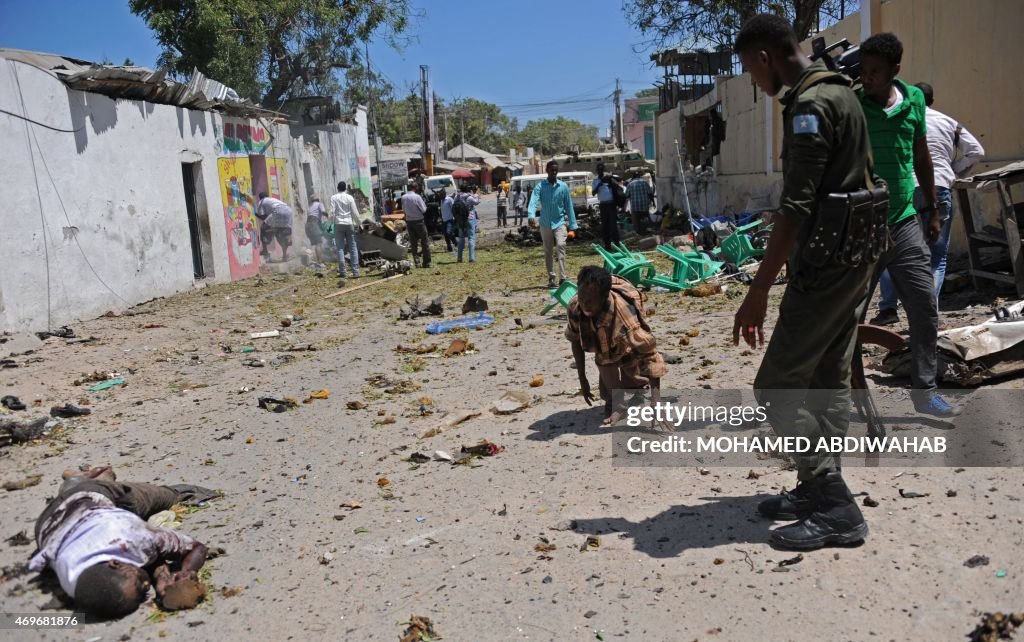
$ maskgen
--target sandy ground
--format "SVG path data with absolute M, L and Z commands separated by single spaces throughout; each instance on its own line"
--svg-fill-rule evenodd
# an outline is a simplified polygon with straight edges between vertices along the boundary
M 626 468 L 613 465 L 610 436 L 598 428 L 601 412 L 580 400 L 562 316 L 539 317 L 544 298 L 543 282 L 539 250 L 481 250 L 477 265 L 457 265 L 442 250 L 435 268 L 324 301 L 337 284 L 308 272 L 213 286 L 73 326 L 77 334 L 98 340 L 74 346 L 53 338 L 14 369 L 1 371 L 0 394 L 17 394 L 31 406 L 24 416 L 43 415 L 50 406 L 85 399 L 93 410 L 51 439 L 0 452 L 1 482 L 41 473 L 40 485 L 0 495 L 2 538 L 27 530 L 59 484 L 61 470 L 83 464 L 112 464 L 123 480 L 194 483 L 220 489 L 225 497 L 186 517 L 180 529 L 226 552 L 207 564 L 210 599 L 193 611 L 163 615 L 149 602 L 131 616 L 70 631 L 20 632 L 8 639 L 98 640 L 215 639 L 398 639 L 410 614 L 428 616 L 447 640 L 958 640 L 971 633 L 984 611 L 1024 611 L 1024 567 L 1021 562 L 1024 477 L 1020 469 L 848 468 L 845 474 L 855 493 L 868 492 L 880 505 L 864 509 L 872 532 L 863 547 L 815 551 L 783 573 L 772 569 L 795 555 L 768 546 L 769 522 L 756 516 L 757 501 L 796 480 L 772 462 L 752 468 Z M 663 348 L 685 358 L 665 379 L 673 388 L 747 388 L 760 357 L 730 345 L 731 317 L 740 299 L 655 293 L 653 323 Z M 397 346 L 447 346 L 453 337 L 425 334 L 427 319 L 397 321 L 397 305 L 407 298 L 447 293 L 446 313 L 453 315 L 471 290 L 486 297 L 497 320 L 493 327 L 460 334 L 473 345 L 465 356 L 398 353 Z M 0 582 L 4 611 L 32 613 L 61 608 L 50 589 L 26 575 Z M 407 461 L 411 453 L 458 452 L 486 438 L 505 450 L 467 465 Z M 486 409 L 504 391 L 526 392 L 535 402 L 519 414 L 496 416 Z M 74 380 L 93 372 L 121 372 L 128 384 L 94 394 Z M 278 415 L 256 407 L 258 396 L 295 397 L 300 407 Z M 0 568 L 26 561 L 34 546 L 0 543 Z M 471 410 L 483 413 L 428 439 L 416 436 Z M 378 388 L 366 380 L 378 374 L 417 390 Z M 582 248 L 572 248 L 571 271 L 595 258 Z M 990 565 L 969 569 L 963 562 L 977 553 L 990 557 Z M 249 332 L 281 329 L 280 338 L 252 340 Z M 329 399 L 301 403 L 312 391 L 329 388 Z M 580 551 L 588 535 L 601 537 L 597 550 Z M 286 313 L 303 317 L 286 329 L 278 323 Z M 261 369 L 241 365 L 249 357 L 267 361 Z M 288 352 L 288 347 L 309 343 L 316 351 Z M 905 500 L 899 488 L 930 494 Z M 681 346 L 687 330 L 700 332 Z M 281 354 L 292 361 L 270 365 Z M 537 374 L 544 385 L 528 387 Z

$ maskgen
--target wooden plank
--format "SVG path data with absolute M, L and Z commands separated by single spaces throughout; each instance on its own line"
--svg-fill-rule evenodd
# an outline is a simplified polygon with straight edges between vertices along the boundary
M 974 241 L 974 235 L 979 233 L 975 228 L 970 202 L 968 189 L 964 187 L 957 187 L 956 190 L 960 207 L 960 211 L 964 226 L 967 238 L 968 252 L 970 269 L 969 273 L 982 267 L 980 255 L 978 248 Z M 972 283 L 976 291 L 979 287 L 979 283 L 972 273 Z
M 378 280 L 372 281 L 338 291 L 334 293 L 324 296 L 323 299 L 329 299 L 373 285 L 398 278 L 405 275 L 400 274 Z
M 975 232 L 970 235 L 970 238 L 983 243 L 994 245 L 1007 246 L 1008 242 L 1005 238 L 1001 238 L 993 234 L 982 232 Z
M 1012 275 L 1001 274 L 973 268 L 969 270 L 969 274 L 973 277 L 978 277 L 1012 284 L 1016 284 L 1016 277 Z

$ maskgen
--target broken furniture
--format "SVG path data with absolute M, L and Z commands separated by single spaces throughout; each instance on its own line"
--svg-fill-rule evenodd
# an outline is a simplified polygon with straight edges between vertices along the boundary
M 697 251 L 684 252 L 669 244 L 658 245 L 657 250 L 673 261 L 673 271 L 670 281 L 677 286 L 674 291 L 685 289 L 701 283 L 720 271 L 724 263 L 712 260 L 704 253 Z M 658 282 L 656 285 L 668 286 Z
M 565 280 L 556 288 L 549 291 L 554 300 L 543 309 L 541 313 L 542 316 L 548 314 L 556 305 L 560 304 L 567 309 L 572 298 L 576 296 L 578 289 L 576 284 L 569 280 Z
M 381 256 L 380 250 L 365 250 L 359 253 L 359 261 L 361 266 L 370 270 L 374 270 L 382 268 L 386 260 Z
M 1017 213 L 1024 213 L 1024 203 L 1015 203 L 1012 194 L 1012 187 L 1024 182 L 1024 161 L 1018 161 L 1001 168 L 956 181 L 952 188 L 957 193 L 968 244 L 968 253 L 970 265 L 969 273 L 977 290 L 979 278 L 1015 285 L 1018 296 L 1024 296 L 1024 255 L 1022 251 L 1021 230 Z M 1001 206 L 1000 212 L 1001 232 L 995 234 L 979 230 L 972 211 L 969 194 L 970 190 L 987 191 L 997 191 Z M 982 262 L 981 249 L 993 247 L 1003 249 L 1007 252 L 1012 273 L 999 272 Z
M 722 241 L 720 246 L 712 251 L 716 256 L 723 256 L 730 262 L 738 267 L 753 259 L 761 257 L 765 253 L 764 249 L 753 247 L 752 236 L 761 225 L 761 221 L 755 221 L 739 227 L 729 236 Z
M 641 285 L 642 279 L 653 277 L 655 273 L 655 268 L 652 262 L 641 254 L 635 254 L 628 251 L 624 246 L 618 245 L 615 252 L 609 251 L 597 244 L 592 244 L 592 248 L 603 258 L 605 269 L 612 273 L 625 279 L 637 286 Z

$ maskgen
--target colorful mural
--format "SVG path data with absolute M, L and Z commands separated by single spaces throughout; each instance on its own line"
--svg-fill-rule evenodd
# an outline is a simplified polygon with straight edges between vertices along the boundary
M 230 271 L 232 280 L 255 276 L 259 272 L 258 233 L 257 221 L 253 211 L 252 181 L 248 157 L 244 156 L 236 158 L 218 158 L 218 174 L 228 240 Z
M 271 145 L 272 138 L 268 130 L 259 124 L 244 120 L 225 118 L 223 123 L 222 140 L 222 151 L 227 154 L 265 154 Z

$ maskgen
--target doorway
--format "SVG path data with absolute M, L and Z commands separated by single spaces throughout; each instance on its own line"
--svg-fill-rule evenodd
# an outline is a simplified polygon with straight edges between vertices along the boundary
M 213 257 L 209 218 L 202 178 L 201 161 L 192 163 L 181 163 L 182 175 L 194 275 L 195 279 L 203 279 L 209 276 L 213 277 Z

